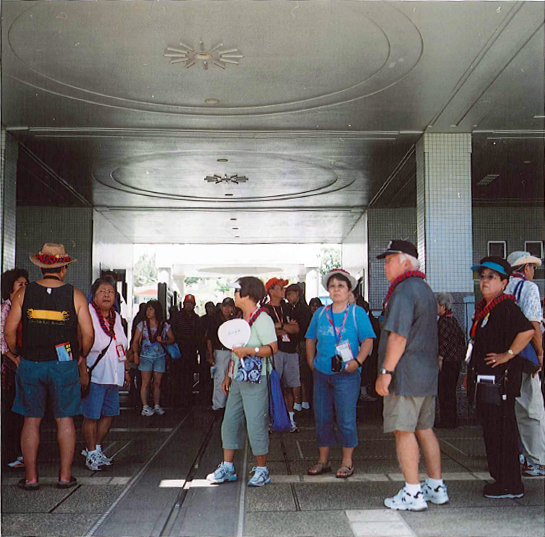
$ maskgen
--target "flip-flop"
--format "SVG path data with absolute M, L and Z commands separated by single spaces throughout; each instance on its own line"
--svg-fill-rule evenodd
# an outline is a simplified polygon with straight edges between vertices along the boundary
M 73 476 L 71 476 L 71 480 L 67 482 L 58 480 L 57 484 L 57 488 L 60 489 L 67 489 L 73 487 L 77 485 L 77 479 Z
M 19 480 L 17 484 L 18 487 L 24 490 L 30 491 L 39 490 L 39 482 L 27 483 L 25 478 Z
M 337 478 L 341 478 L 344 479 L 349 477 L 353 475 L 354 471 L 354 467 L 352 466 L 345 465 L 341 465 L 337 471 L 336 476 Z
M 313 476 L 320 475 L 322 474 L 331 472 L 331 468 L 328 463 L 317 462 L 307 470 L 307 474 Z

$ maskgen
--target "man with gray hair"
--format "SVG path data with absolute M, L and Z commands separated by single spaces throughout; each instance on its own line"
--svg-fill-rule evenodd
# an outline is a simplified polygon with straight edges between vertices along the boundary
M 424 280 L 425 275 L 418 270 L 420 265 L 416 248 L 412 243 L 402 240 L 393 240 L 377 259 L 385 259 L 384 270 L 390 285 L 384 303 L 385 316 L 379 348 L 379 375 L 376 382 L 376 392 L 384 398 L 384 432 L 394 432 L 398 458 L 405 480 L 405 485 L 396 496 L 383 500 L 386 507 L 396 510 L 422 511 L 427 508 L 427 501 L 441 505 L 449 501 L 446 486 L 442 480 L 440 447 L 432 428 L 434 423 L 438 376 L 438 359 L 437 308 L 434 294 Z M 419 481 L 419 444 L 423 452 L 429 476 L 422 485 Z
M 521 396 L 515 399 L 515 411 L 520 437 L 522 442 L 525 459 L 522 470 L 523 476 L 534 477 L 545 476 L 545 413 L 543 396 L 540 384 L 539 371 L 532 373 L 522 372 Z M 543 366 L 543 350 L 541 328 L 541 321 L 543 317 L 540 301 L 539 289 L 533 281 L 536 268 L 541 266 L 541 260 L 527 252 L 517 251 L 511 253 L 507 260 L 514 269 L 504 293 L 514 295 L 521 310 L 534 327 L 534 335 L 530 343 L 536 352 L 541 370 Z

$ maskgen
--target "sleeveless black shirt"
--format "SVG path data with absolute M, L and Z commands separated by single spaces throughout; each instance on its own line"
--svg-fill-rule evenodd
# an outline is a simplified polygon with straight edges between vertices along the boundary
M 74 302 L 74 289 L 72 285 L 66 284 L 60 287 L 49 288 L 34 282 L 26 287 L 22 311 L 22 317 L 23 329 L 22 333 L 23 347 L 22 357 L 27 360 L 39 362 L 58 360 L 56 346 L 69 341 L 74 361 L 79 358 L 79 345 L 77 335 L 77 317 Z

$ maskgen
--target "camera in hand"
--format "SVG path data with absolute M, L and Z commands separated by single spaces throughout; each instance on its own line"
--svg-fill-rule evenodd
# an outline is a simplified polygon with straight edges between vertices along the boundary
M 331 357 L 331 371 L 334 372 L 339 372 L 342 370 L 343 364 L 343 360 L 341 356 L 337 354 Z

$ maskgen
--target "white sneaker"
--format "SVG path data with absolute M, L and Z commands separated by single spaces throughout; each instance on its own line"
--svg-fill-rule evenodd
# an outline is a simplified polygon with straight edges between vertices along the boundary
M 237 476 L 236 471 L 234 465 L 232 467 L 228 467 L 222 462 L 214 472 L 210 474 L 208 474 L 206 478 L 209 482 L 218 484 L 227 481 L 237 481 Z
M 154 411 L 150 406 L 146 405 L 144 405 L 141 412 L 141 415 L 146 417 L 153 416 L 154 412 Z
M 423 511 L 428 507 L 421 491 L 420 491 L 413 496 L 403 487 L 395 497 L 384 499 L 384 505 L 392 510 L 415 511 Z
M 445 504 L 449 502 L 449 498 L 446 485 L 444 483 L 436 488 L 432 488 L 427 481 L 421 484 L 421 488 L 423 497 L 426 502 L 430 502 L 437 505 L 441 505 Z
M 310 408 L 310 406 L 309 402 L 302 402 L 301 407 L 302 405 L 302 409 L 309 410 Z
M 158 415 L 163 415 L 165 414 L 165 410 L 159 405 L 155 405 L 153 409 L 153 412 Z
M 104 452 L 100 451 L 98 451 L 100 460 L 99 465 L 102 465 L 109 466 L 113 465 L 114 461 L 113 457 L 108 457 Z
M 89 470 L 93 471 L 97 471 L 101 470 L 100 466 L 102 466 L 100 463 L 101 460 L 100 455 L 97 451 L 93 452 L 88 452 L 87 456 L 86 457 L 86 466 Z
M 248 486 L 261 487 L 271 482 L 270 476 L 268 468 L 262 468 L 254 467 L 250 472 L 254 474 L 248 483 Z
M 294 403 L 293 407 L 294 411 L 300 412 L 302 409 L 302 405 L 299 403 Z

